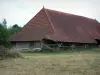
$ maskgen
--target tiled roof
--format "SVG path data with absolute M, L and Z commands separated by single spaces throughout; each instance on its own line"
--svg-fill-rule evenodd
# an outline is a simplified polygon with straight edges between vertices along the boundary
M 94 19 L 92 19 L 85 17 L 71 14 L 58 11 L 48 9 L 44 8 L 42 9 L 27 23 L 19 32 L 12 36 L 11 41 L 34 41 L 43 39 L 44 37 L 48 39 L 54 40 L 54 41 L 71 42 L 88 43 L 96 43 L 96 40 L 94 39 L 100 39 L 100 23 Z

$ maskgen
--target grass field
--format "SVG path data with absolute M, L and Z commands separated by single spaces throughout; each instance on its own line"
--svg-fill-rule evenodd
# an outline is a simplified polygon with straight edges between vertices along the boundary
M 85 51 L 75 52 L 57 53 L 23 53 L 21 54 L 25 57 L 23 58 L 10 59 L 4 60 L 0 60 L 0 75 L 100 75 L 100 51 L 99 51 L 100 49 L 99 49 L 95 51 L 93 49 L 92 51 L 90 50 L 86 51 L 85 49 Z

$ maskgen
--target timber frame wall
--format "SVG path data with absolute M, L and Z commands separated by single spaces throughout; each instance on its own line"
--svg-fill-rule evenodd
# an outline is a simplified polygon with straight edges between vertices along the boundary
M 50 40 L 46 39 L 42 39 L 44 40 L 41 40 L 41 48 L 43 49 L 47 49 L 54 50 L 55 52 L 55 50 L 59 51 L 61 49 L 65 49 L 65 50 L 69 49 L 73 49 L 71 50 L 78 48 L 85 48 L 98 47 L 98 45 L 97 44 L 89 43 L 81 43 L 67 42 L 57 42 Z M 51 41 L 51 42 L 50 43 L 50 41 Z

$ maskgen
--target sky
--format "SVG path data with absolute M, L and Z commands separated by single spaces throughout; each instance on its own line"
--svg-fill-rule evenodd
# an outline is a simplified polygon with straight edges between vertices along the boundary
M 46 8 L 60 11 L 73 14 L 79 15 L 95 19 L 100 22 L 100 0 L 0 0 L 0 22 L 2 22 L 4 18 L 7 20 L 7 25 L 10 26 L 15 25 L 13 24 L 18 24 L 19 26 L 23 26 L 32 18 L 43 8 L 43 6 Z

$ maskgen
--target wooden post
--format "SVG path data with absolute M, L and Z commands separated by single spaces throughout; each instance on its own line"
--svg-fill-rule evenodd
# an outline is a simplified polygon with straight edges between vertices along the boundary
M 86 44 L 85 47 L 86 48 L 89 46 Z
M 44 51 L 43 47 L 43 43 L 41 39 L 41 50 Z
M 71 46 L 72 50 L 75 48 L 75 44 L 72 44 Z
M 58 49 L 57 50 L 59 51 L 62 44 L 63 43 L 59 44 L 58 45 Z

